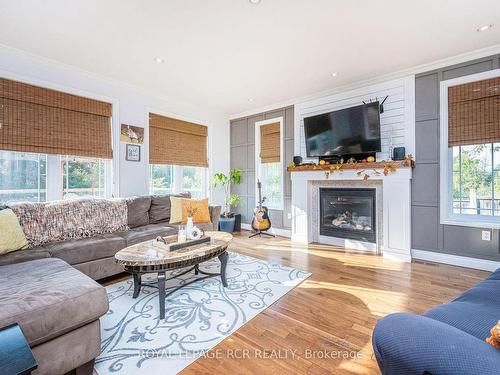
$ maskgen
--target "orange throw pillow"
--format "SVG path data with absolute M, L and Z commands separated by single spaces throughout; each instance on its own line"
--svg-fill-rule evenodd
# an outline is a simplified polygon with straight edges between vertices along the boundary
M 186 224 L 189 212 L 193 218 L 193 223 L 210 223 L 211 221 L 208 205 L 208 198 L 198 200 L 194 199 L 171 197 L 171 215 L 170 224 L 179 223 Z
M 500 320 L 490 331 L 491 335 L 490 337 L 486 339 L 486 342 L 498 349 L 500 349 Z

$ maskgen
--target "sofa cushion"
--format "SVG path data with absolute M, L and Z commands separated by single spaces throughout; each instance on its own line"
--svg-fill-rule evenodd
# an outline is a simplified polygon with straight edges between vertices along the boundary
M 127 246 L 129 246 L 145 241 L 149 240 L 154 239 L 159 236 L 166 236 L 176 234 L 177 230 L 174 228 L 166 225 L 158 224 L 149 224 L 149 225 L 136 228 L 132 229 L 129 231 L 117 233 L 121 237 L 126 240 Z
M 490 279 L 486 279 L 472 288 L 466 291 L 454 300 L 454 302 L 469 302 L 481 304 L 486 304 L 496 306 L 498 310 L 500 316 L 500 280 Z
M 60 259 L 49 258 L 9 265 L 0 266 L 0 327 L 15 323 L 19 323 L 30 345 L 35 346 L 94 321 L 107 312 L 108 308 L 108 302 L 106 290 L 94 281 Z
M 141 197 L 133 197 L 127 199 L 127 216 L 128 226 L 131 228 L 147 225 L 149 224 L 149 211 L 151 207 L 151 196 L 143 196 Z
M 441 305 L 426 312 L 422 315 L 447 324 L 467 333 L 483 341 L 490 336 L 490 330 L 499 320 L 499 309 L 498 305 L 493 305 L 470 302 L 463 302 L 457 301 L 449 304 Z
M 126 241 L 120 236 L 113 234 L 106 234 L 102 235 L 98 235 L 93 237 L 75 240 L 71 240 L 55 243 L 49 246 L 48 246 L 50 255 L 53 257 L 62 259 L 70 264 L 76 264 L 95 260 L 114 256 L 116 252 L 126 247 Z
M 2 234 L 0 237 L 0 254 L 6 254 L 10 252 L 18 250 L 27 248 L 29 245 L 25 235 L 16 215 L 11 209 L 0 209 L 0 233 Z
M 151 224 L 168 222 L 170 218 L 170 212 L 171 208 L 170 195 L 164 195 L 160 196 L 152 196 L 151 201 L 151 207 L 149 213 L 149 221 Z M 190 193 L 181 193 L 173 196 L 177 197 L 190 198 Z
M 13 252 L 8 253 L 0 256 L 0 266 L 5 265 L 17 263 L 46 258 L 50 258 L 50 254 L 47 247 L 35 247 L 37 248 L 26 249 L 20 250 Z

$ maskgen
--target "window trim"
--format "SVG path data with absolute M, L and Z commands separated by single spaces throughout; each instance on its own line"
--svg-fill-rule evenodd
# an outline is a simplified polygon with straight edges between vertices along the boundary
M 500 76 L 500 68 L 488 71 L 447 80 L 440 82 L 440 207 L 440 224 L 465 226 L 483 228 L 500 229 L 500 216 L 494 216 L 490 217 L 477 215 L 458 214 L 454 214 L 452 210 L 453 200 L 452 201 L 453 181 L 453 162 L 452 149 L 448 147 L 448 89 L 449 87 Z
M 262 175 L 260 157 L 260 126 L 274 123 L 279 122 L 280 126 L 280 153 L 281 175 L 281 193 L 280 208 L 272 207 L 267 207 L 271 210 L 275 210 L 284 211 L 284 179 L 285 177 L 283 165 L 284 165 L 284 117 L 282 116 L 255 122 L 255 168 L 256 178 L 261 181 Z M 255 206 L 259 205 L 258 204 L 258 190 L 257 183 L 255 183 Z

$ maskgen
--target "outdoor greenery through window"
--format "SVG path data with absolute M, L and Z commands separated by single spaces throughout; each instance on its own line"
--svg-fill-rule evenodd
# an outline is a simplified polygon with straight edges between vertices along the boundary
M 0 151 L 0 202 L 26 201 L 39 202 L 46 200 L 46 183 L 47 161 L 47 155 L 43 154 L 24 153 L 8 151 Z
M 63 176 L 63 198 L 67 199 L 79 197 L 106 197 L 105 187 L 106 175 L 105 171 L 106 169 L 105 160 L 94 158 L 87 158 L 67 156 L 61 156 Z
M 453 163 L 453 183 L 452 198 L 453 214 L 479 215 L 486 216 L 500 216 L 500 143 L 484 144 L 477 145 L 452 147 Z
M 262 163 L 260 169 L 261 167 L 262 196 L 266 197 L 265 206 L 271 209 L 282 209 L 282 165 L 280 161 L 276 163 Z
M 207 195 L 207 181 L 206 177 L 207 169 L 200 167 L 192 167 L 156 164 L 150 164 L 150 192 L 153 194 L 160 195 L 184 192 L 190 192 L 193 198 L 205 198 Z

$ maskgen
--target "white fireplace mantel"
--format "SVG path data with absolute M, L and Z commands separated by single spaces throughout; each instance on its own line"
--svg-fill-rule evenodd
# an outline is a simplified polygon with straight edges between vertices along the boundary
M 412 171 L 411 167 L 397 168 L 396 172 L 384 176 L 383 169 L 375 169 L 379 172 L 378 176 L 371 168 L 366 172 L 371 175 L 368 181 L 381 181 L 382 197 L 382 234 L 378 248 L 384 256 L 391 256 L 406 261 L 411 261 L 411 185 Z M 312 212 L 312 207 L 320 206 L 312 202 L 313 197 L 312 190 L 314 186 L 321 185 L 321 180 L 326 184 L 330 181 L 349 181 L 363 184 L 363 177 L 357 175 L 357 170 L 347 170 L 336 171 L 327 176 L 324 171 L 299 171 L 291 173 L 292 187 L 292 241 L 300 243 L 310 243 L 314 241 L 314 231 L 318 229 L 313 227 L 313 215 L 318 214 Z M 318 194 L 314 194 L 315 199 L 319 199 Z

